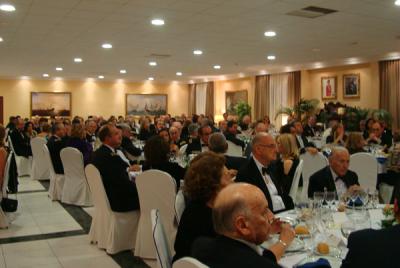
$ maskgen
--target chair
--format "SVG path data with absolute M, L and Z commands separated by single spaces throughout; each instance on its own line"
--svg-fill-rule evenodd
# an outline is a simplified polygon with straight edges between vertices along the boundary
M 312 174 L 328 165 L 328 161 L 326 157 L 321 153 L 319 152 L 316 154 L 311 154 L 307 152 L 301 155 L 300 154 L 300 159 L 303 160 L 303 167 L 302 174 L 303 182 L 303 186 L 300 198 L 300 200 L 307 200 L 308 196 L 307 190 L 308 192 L 309 179 Z
M 96 243 L 98 248 L 105 249 L 107 253 L 114 254 L 124 250 L 130 250 L 134 249 L 140 212 L 139 211 L 121 212 L 116 212 L 112 211 L 104 187 L 99 171 L 94 165 L 90 164 L 85 167 L 85 172 L 91 192 L 94 205 L 95 208 L 89 233 L 89 238 L 91 242 Z
M 49 191 L 49 196 L 52 201 L 59 200 L 61 200 L 62 191 L 64 183 L 64 174 L 56 174 L 52 163 L 50 154 L 47 145 L 43 145 L 44 154 L 49 167 L 50 178 Z
M 14 152 L 15 158 L 16 163 L 17 167 L 18 176 L 29 176 L 31 172 L 32 161 L 32 157 L 27 158 L 23 156 L 18 156 L 15 152 L 12 142 L 11 136 L 9 136 L 8 140 L 10 148 Z
M 140 205 L 140 218 L 134 254 L 139 257 L 147 259 L 156 259 L 156 253 L 154 245 L 152 242 L 151 225 L 150 213 L 152 209 L 158 209 L 162 217 L 168 240 L 168 244 L 171 252 L 174 252 L 173 247 L 175 236 L 177 229 L 175 224 L 175 213 L 176 185 L 175 180 L 167 173 L 157 170 L 147 170 L 136 177 L 136 184 L 138 192 Z
M 296 202 L 299 183 L 303 168 L 303 160 L 300 159 L 297 167 L 295 171 L 292 183 L 289 194 L 294 202 Z
M 68 147 L 61 150 L 60 154 L 62 163 L 64 168 L 64 184 L 61 197 L 61 202 L 74 205 L 81 206 L 92 206 L 91 196 L 84 169 L 84 162 L 82 154 L 77 148 Z
M 50 176 L 49 171 L 49 167 L 44 154 L 43 147 L 46 143 L 46 139 L 40 137 L 36 137 L 32 139 L 31 140 L 31 145 L 33 158 L 32 161 L 32 173 L 31 178 L 35 180 L 48 180 Z
M 241 157 L 243 156 L 243 151 L 241 146 L 239 145 L 237 145 L 230 141 L 227 141 L 228 147 L 227 152 L 225 154 L 230 156 L 234 156 Z
M 172 268 L 172 256 L 169 248 L 169 244 L 168 239 L 165 232 L 160 213 L 158 209 L 152 209 L 151 212 L 151 217 L 152 231 L 153 239 L 156 251 L 157 267 L 160 268 Z
M 173 268 L 207 268 L 209 267 L 205 265 L 196 259 L 195 259 L 191 257 L 184 257 L 178 260 L 173 263 Z
M 185 144 L 180 148 L 179 153 L 182 155 L 186 153 L 186 150 L 188 145 L 186 144 Z
M 177 222 L 178 226 L 179 225 L 181 217 L 185 208 L 185 201 L 184 196 L 182 190 L 179 190 L 176 195 L 175 204 L 175 214 Z
M 350 162 L 349 169 L 355 172 L 358 176 L 359 182 L 361 187 L 366 190 L 369 189 L 371 190 L 376 189 L 378 172 L 378 164 L 377 160 L 373 155 L 369 153 L 362 152 L 360 153 L 356 153 L 350 156 Z
M 8 187 L 9 175 L 10 164 L 13 152 L 12 152 L 8 155 L 7 160 L 5 165 L 4 172 L 3 185 L 0 194 L 0 199 L 1 201 L 4 196 L 4 198 L 8 197 L 7 188 Z M 9 221 L 7 215 L 5 214 L 0 205 L 0 229 L 8 228 L 9 226 Z

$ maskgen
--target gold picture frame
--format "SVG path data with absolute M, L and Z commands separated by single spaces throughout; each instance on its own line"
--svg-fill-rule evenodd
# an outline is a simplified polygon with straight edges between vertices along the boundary
M 127 93 L 125 99 L 125 111 L 126 115 L 140 116 L 145 115 L 153 116 L 158 115 L 162 115 L 167 114 L 168 110 L 168 94 L 133 94 Z
M 321 98 L 324 100 L 333 100 L 337 98 L 337 76 L 333 76 L 331 77 L 321 77 Z
M 343 97 L 349 99 L 360 98 L 360 74 L 344 74 L 343 77 Z
M 53 116 L 68 117 L 72 117 L 72 96 L 71 92 L 31 92 L 30 111 L 31 116 L 49 117 Z

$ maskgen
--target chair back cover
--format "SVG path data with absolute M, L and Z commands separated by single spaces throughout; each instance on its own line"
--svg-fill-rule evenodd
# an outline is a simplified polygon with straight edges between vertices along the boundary
M 291 188 L 289 194 L 294 202 L 296 201 L 300 178 L 302 173 L 303 167 L 303 161 L 301 158 L 296 169 L 294 175 L 292 182 Z
M 13 152 L 14 154 L 17 167 L 18 176 L 29 176 L 31 172 L 32 162 L 32 157 L 27 158 L 22 156 L 18 156 L 15 152 L 12 142 L 11 136 L 9 136 L 8 139 L 10 148 Z
M 179 190 L 176 195 L 175 204 L 175 210 L 176 218 L 178 225 L 179 225 L 181 217 L 185 208 L 185 201 L 184 196 L 182 190 Z
M 10 152 L 7 157 L 6 164 L 5 164 L 3 180 L 2 193 L 2 197 L 6 197 L 8 196 L 7 189 L 8 191 L 9 173 L 11 162 L 13 152 Z
M 350 162 L 349 169 L 357 173 L 359 182 L 362 188 L 366 190 L 368 189 L 372 190 L 376 189 L 377 180 L 378 172 L 378 163 L 376 158 L 370 153 L 361 152 L 359 153 L 355 153 L 350 156 Z
M 32 139 L 31 140 L 31 145 L 33 158 L 32 163 L 32 173 L 31 178 L 35 180 L 45 180 L 49 179 L 50 174 L 49 173 L 49 168 L 47 160 L 46 162 L 45 154 L 42 146 L 46 144 L 46 139 L 41 137 L 36 137 Z
M 64 169 L 64 175 L 65 179 L 62 194 L 61 202 L 81 206 L 92 206 L 91 196 L 88 183 L 86 177 L 84 169 L 84 162 L 82 153 L 78 149 L 70 147 L 67 147 L 62 149 L 60 153 L 61 159 Z
M 50 180 L 49 189 L 49 195 L 52 201 L 53 200 L 61 200 L 61 197 L 64 180 L 64 175 L 62 174 L 56 174 L 52 163 L 50 154 L 47 146 L 46 143 L 43 147 L 44 155 L 49 167 Z
M 135 250 L 135 255 L 143 258 L 156 259 L 156 254 L 154 244 L 152 241 L 150 212 L 153 209 L 158 209 L 162 217 L 167 236 L 169 246 L 171 252 L 174 252 L 173 247 L 176 233 L 175 218 L 176 182 L 168 173 L 158 170 L 147 170 L 136 177 L 136 184 L 138 192 L 140 205 L 140 218 Z
M 302 169 L 303 186 L 301 196 L 301 200 L 306 200 L 308 195 L 307 194 L 310 176 L 314 174 L 317 171 L 327 166 L 328 165 L 328 161 L 326 157 L 321 153 L 319 152 L 316 154 L 311 154 L 307 152 L 301 155 L 300 154 L 300 159 L 304 160 L 303 161 L 303 171 Z
M 93 204 L 96 210 L 98 208 L 104 209 L 109 212 L 111 213 L 111 209 L 108 198 L 106 194 L 100 173 L 94 165 L 90 164 L 88 165 L 87 165 L 85 169 L 85 173 L 87 177 L 87 181 L 90 188 L 90 190 L 92 197 Z
M 242 147 L 233 143 L 234 142 L 228 141 L 227 140 L 228 147 L 227 152 L 224 154 L 231 156 L 233 156 L 242 157 L 243 155 Z
M 173 267 L 174 268 L 208 268 L 208 266 L 207 266 L 196 259 L 195 259 L 191 257 L 184 257 L 174 262 Z
M 158 268 L 172 268 L 172 256 L 169 247 L 168 241 L 161 218 L 161 216 L 158 209 L 151 210 L 151 215 L 152 231 L 154 244 L 156 249 L 156 253 L 157 263 Z
M 182 155 L 186 153 L 186 150 L 188 145 L 186 144 L 185 144 L 182 146 L 181 147 L 179 151 L 180 154 Z

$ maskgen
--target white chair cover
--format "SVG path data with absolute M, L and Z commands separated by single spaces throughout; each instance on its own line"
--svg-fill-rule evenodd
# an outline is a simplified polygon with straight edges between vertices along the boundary
M 291 187 L 289 194 L 294 202 L 297 200 L 297 195 L 299 184 L 299 183 L 303 168 L 303 161 L 301 158 L 296 169 L 294 175 Z
M 170 251 L 174 253 L 173 246 L 177 229 L 175 223 L 175 211 L 174 207 L 176 196 L 176 184 L 174 179 L 167 173 L 157 170 L 147 170 L 136 177 L 136 184 L 139 196 L 140 208 L 140 213 L 141 213 L 135 249 L 135 256 L 150 259 L 156 259 L 156 254 L 154 244 L 152 241 L 151 226 L 150 211 L 153 209 L 158 209 L 163 219 L 164 226 L 167 234 L 168 242 L 170 247 Z
M 130 250 L 134 249 L 137 232 L 139 218 L 140 214 L 139 211 L 121 212 L 116 212 L 112 211 L 104 187 L 99 171 L 94 165 L 90 164 L 85 167 L 86 176 L 89 184 L 95 209 L 92 219 L 89 235 L 90 242 L 97 243 L 98 248 L 105 249 L 107 253 L 114 254 L 124 250 Z
M 10 164 L 12 156 L 13 153 L 10 153 L 7 158 L 6 164 L 5 166 L 4 173 L 3 184 L 2 189 L 0 193 L 0 200 L 4 197 L 5 199 L 8 195 L 7 190 L 8 186 L 9 176 L 9 172 Z M 9 221 L 7 215 L 5 214 L 0 205 L 0 227 L 1 229 L 6 228 L 8 228 L 9 224 Z
M 60 154 L 62 162 L 64 169 L 64 177 L 65 177 L 63 189 L 62 188 L 61 202 L 74 205 L 81 206 L 92 206 L 91 196 L 84 169 L 84 162 L 82 154 L 77 148 L 68 147 L 61 150 Z
M 43 145 L 44 154 L 49 167 L 50 180 L 49 189 L 49 196 L 52 201 L 59 200 L 61 200 L 62 191 L 64 183 L 64 174 L 56 174 L 52 163 L 50 154 L 47 145 Z
M 207 266 L 196 259 L 195 259 L 191 257 L 184 257 L 178 260 L 173 263 L 173 268 L 208 268 L 208 266 Z
M 378 164 L 377 160 L 373 155 L 369 153 L 362 152 L 360 153 L 356 153 L 350 156 L 350 162 L 349 169 L 354 172 L 358 175 L 358 179 L 361 187 L 366 190 L 368 189 L 372 190 L 376 189 L 377 180 L 378 172 Z
M 176 218 L 178 225 L 179 225 L 181 217 L 185 208 L 185 201 L 184 196 L 182 190 L 179 190 L 176 195 L 175 204 L 175 212 Z
M 224 154 L 231 156 L 233 156 L 242 157 L 243 155 L 242 147 L 233 143 L 234 142 L 228 141 L 227 140 L 228 147 L 227 152 Z
M 188 145 L 186 144 L 185 144 L 180 148 L 179 153 L 182 155 L 186 153 L 186 150 Z
M 9 145 L 11 149 L 14 153 L 17 167 L 18 176 L 28 176 L 31 174 L 32 158 L 32 157 L 27 158 L 25 157 L 16 155 L 13 146 L 12 141 L 10 136 L 9 135 L 8 142 L 9 140 Z
M 303 160 L 303 171 L 302 169 L 303 186 L 301 196 L 301 200 L 307 200 L 308 198 L 308 191 L 309 179 L 312 174 L 328 165 L 328 161 L 326 157 L 321 153 L 319 152 L 316 154 L 311 154 L 307 152 L 303 154 L 299 158 Z
M 31 140 L 31 145 L 33 158 L 32 163 L 32 173 L 31 178 L 35 180 L 48 180 L 50 177 L 48 162 L 46 161 L 45 154 L 42 146 L 46 144 L 46 139 L 41 137 L 36 137 L 32 139 Z
M 160 213 L 157 209 L 151 210 L 151 215 L 152 231 L 154 244 L 156 249 L 157 267 L 160 268 L 172 268 L 172 257 L 171 253 L 169 249 L 168 240 L 166 236 L 163 224 Z

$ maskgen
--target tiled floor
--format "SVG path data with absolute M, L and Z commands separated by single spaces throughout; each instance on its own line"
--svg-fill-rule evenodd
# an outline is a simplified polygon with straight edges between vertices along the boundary
M 18 196 L 12 195 L 8 197 L 19 199 L 18 212 L 6 214 L 12 222 L 9 228 L 0 230 L 0 267 L 62 267 L 66 268 L 93 267 L 99 268 L 106 267 L 148 267 L 144 262 L 137 258 L 129 250 L 112 256 L 90 244 L 87 235 L 90 226 L 91 214 L 94 208 L 81 208 L 53 202 L 48 198 L 46 188 L 48 184 L 32 180 L 28 177 L 21 177 L 20 180 Z

